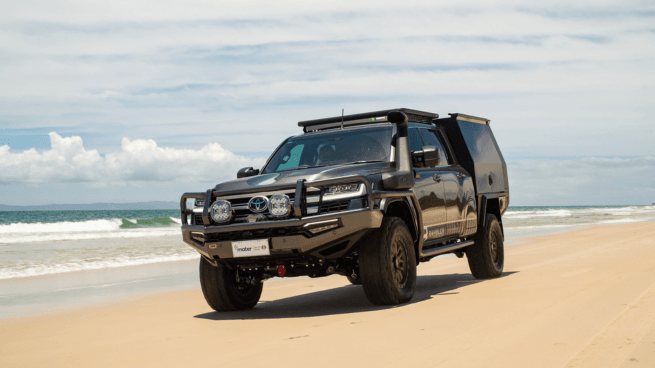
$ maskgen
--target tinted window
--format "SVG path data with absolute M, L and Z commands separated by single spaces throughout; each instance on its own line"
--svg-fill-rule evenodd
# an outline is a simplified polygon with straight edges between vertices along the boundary
M 337 165 L 360 161 L 379 161 L 388 162 L 390 158 L 392 131 L 391 125 L 381 127 L 341 130 L 337 130 L 323 133 L 303 135 L 290 138 L 274 155 L 265 169 L 264 173 L 278 172 L 300 168 Z
M 489 125 L 457 120 L 461 130 L 467 146 L 475 163 L 501 163 L 501 159 L 496 148 L 490 129 Z
M 441 159 L 441 165 L 446 165 L 449 163 L 451 163 L 441 141 L 436 134 L 436 132 L 425 129 L 421 129 L 422 134 L 425 139 L 427 146 L 435 146 L 438 148 Z
M 420 134 L 417 128 L 409 128 L 409 132 L 408 132 L 410 144 L 410 151 L 417 151 L 421 150 L 423 146 L 423 142 L 421 138 Z

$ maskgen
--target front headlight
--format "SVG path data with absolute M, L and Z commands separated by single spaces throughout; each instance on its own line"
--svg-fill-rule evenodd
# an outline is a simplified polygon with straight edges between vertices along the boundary
M 360 184 L 352 183 L 354 184 L 343 184 L 332 186 L 329 187 L 327 193 L 332 194 L 334 194 L 356 192 L 359 190 Z
M 270 197 L 269 204 L 269 213 L 274 217 L 284 217 L 289 215 L 291 211 L 291 204 L 290 199 L 287 195 L 281 194 L 277 194 Z
M 366 195 L 366 186 L 362 183 L 353 183 L 349 184 L 341 184 L 328 187 L 327 191 L 323 195 L 323 201 L 329 201 L 350 198 L 358 197 Z
M 213 221 L 220 223 L 225 223 L 231 220 L 233 215 L 233 211 L 230 202 L 223 200 L 218 200 L 211 204 L 210 211 L 210 215 Z

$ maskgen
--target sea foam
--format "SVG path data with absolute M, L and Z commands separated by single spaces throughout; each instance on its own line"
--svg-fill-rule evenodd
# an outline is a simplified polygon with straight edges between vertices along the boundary
M 156 263 L 182 261 L 198 259 L 199 255 L 194 252 L 187 252 L 185 253 L 180 253 L 150 257 L 145 256 L 139 257 L 116 257 L 111 259 L 94 261 L 74 260 L 58 264 L 41 264 L 25 265 L 22 267 L 0 269 L 0 279 L 7 279 L 65 273 L 78 271 L 93 270 L 150 264 Z
M 63 233 L 86 232 L 98 232 L 115 231 L 119 230 L 122 223 L 122 219 L 100 219 L 98 220 L 94 220 L 75 222 L 34 223 L 14 223 L 6 225 L 0 225 L 0 234 L 5 234 L 28 233 L 32 234 L 45 233 Z
M 14 223 L 0 226 L 0 244 L 8 244 L 53 241 L 111 238 L 133 238 L 174 235 L 180 235 L 180 220 L 172 217 L 161 219 L 132 220 L 128 219 L 103 219 L 73 222 L 35 223 Z
M 154 229 L 150 230 L 140 229 L 110 232 L 86 232 L 68 233 L 50 234 L 28 235 L 5 237 L 0 237 L 0 244 L 11 244 L 22 243 L 41 242 L 54 241 L 77 240 L 99 239 L 122 238 L 138 238 L 164 236 L 181 235 L 179 228 L 164 228 L 162 229 Z
M 544 217 L 567 217 L 572 215 L 571 210 L 557 209 L 550 209 L 546 210 L 522 211 L 508 211 L 503 215 L 509 218 L 520 219 L 526 219 Z

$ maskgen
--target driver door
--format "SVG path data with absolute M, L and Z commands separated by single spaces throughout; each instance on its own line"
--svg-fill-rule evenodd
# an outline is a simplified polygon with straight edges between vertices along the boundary
M 447 220 L 446 206 L 444 192 L 444 185 L 442 175 L 433 167 L 418 167 L 414 166 L 415 180 L 415 184 L 413 190 L 418 200 L 423 219 L 423 236 L 425 241 L 436 239 L 443 237 L 445 233 L 444 226 Z M 420 150 L 426 145 L 417 128 L 409 127 L 409 133 L 410 149 L 412 152 Z

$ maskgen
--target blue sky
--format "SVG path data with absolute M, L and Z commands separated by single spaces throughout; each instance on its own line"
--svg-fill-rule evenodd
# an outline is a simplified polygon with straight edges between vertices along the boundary
M 546 3 L 511 1 L 296 2 L 234 1 L 132 1 L 96 4 L 83 1 L 1 1 L 0 22 L 0 204 L 123 202 L 178 199 L 181 192 L 201 190 L 234 176 L 240 166 L 260 165 L 283 138 L 298 133 L 297 121 L 336 115 L 397 107 L 406 107 L 441 113 L 460 112 L 489 118 L 508 164 L 513 205 L 647 204 L 655 201 L 655 120 L 655 3 L 640 1 L 550 1 Z

